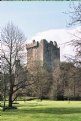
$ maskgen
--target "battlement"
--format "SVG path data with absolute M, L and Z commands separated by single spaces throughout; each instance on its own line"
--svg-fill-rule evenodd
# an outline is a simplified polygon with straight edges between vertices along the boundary
M 31 48 L 38 47 L 39 44 L 39 47 L 42 42 L 42 45 L 46 44 L 44 45 L 48 44 L 46 45 L 51 46 L 55 48 L 58 48 L 57 43 L 55 40 L 54 42 L 52 41 L 48 42 L 46 39 L 42 39 L 40 42 L 40 43 L 37 41 L 33 40 L 32 43 L 28 44 L 26 44 L 26 48 L 27 50 Z
M 29 44 L 26 44 L 26 48 L 27 50 L 31 48 L 39 46 L 38 45 L 38 40 L 37 43 L 34 39 L 33 42 Z
M 59 64 L 60 60 L 60 48 L 58 46 L 56 41 L 53 42 L 53 41 L 48 42 L 46 39 L 42 39 L 40 42 L 33 40 L 33 42 L 29 44 L 26 45 L 27 53 L 27 64 L 29 67 L 33 64 L 34 66 L 34 62 L 39 61 L 41 61 L 43 65 L 45 64 L 49 66 L 50 69 L 51 67 L 51 69 L 57 65 Z
M 55 40 L 54 42 L 52 41 L 48 42 L 46 39 L 42 39 L 39 44 L 42 43 L 46 45 L 51 46 L 57 48 L 58 48 L 57 42 Z

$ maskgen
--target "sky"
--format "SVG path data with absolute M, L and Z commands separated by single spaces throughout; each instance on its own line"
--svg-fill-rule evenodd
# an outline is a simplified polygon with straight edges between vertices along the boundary
M 69 35 L 67 35 L 67 29 L 74 31 L 75 28 L 68 28 L 67 24 L 70 20 L 69 15 L 64 13 L 68 11 L 69 11 L 69 7 L 72 2 L 72 1 L 39 1 L 6 1 L 3 2 L 0 2 L 0 28 L 4 27 L 8 22 L 12 22 L 16 25 L 22 30 L 25 35 L 27 39 L 27 42 L 30 42 L 31 39 L 36 39 L 39 35 L 39 40 L 43 38 L 42 37 L 45 37 L 44 39 L 46 39 L 46 36 L 47 34 L 47 39 L 55 41 L 56 40 L 59 44 L 60 47 L 61 43 L 63 43 L 67 41 L 65 40 L 69 41 Z M 62 48 L 64 47 L 61 47 L 61 55 L 63 55 L 64 54 Z M 77 4 L 77 2 L 74 3 Z M 68 49 L 69 51 L 71 50 L 69 49 Z M 65 55 L 67 53 L 66 51 Z M 65 38 L 67 37 L 68 39 Z M 41 33 L 41 37 L 40 36 Z M 66 50 L 67 52 L 67 49 Z
M 6 24 L 11 21 L 20 28 L 22 29 L 22 30 L 28 38 L 29 38 L 34 35 L 36 34 L 34 33 L 45 31 L 51 29 L 55 29 L 66 28 L 68 19 L 69 19 L 69 15 L 65 15 L 67 14 L 63 13 L 69 10 L 69 6 L 71 2 L 72 1 L 66 2 L 68 1 L 62 1 L 58 2 L 52 1 L 45 2 L 47 1 L 40 1 L 36 2 L 30 1 L 31 2 L 25 1 L 21 2 L 23 1 L 18 2 L 20 1 L 13 1 L 15 2 L 8 1 L 10 2 L 4 1 L 6 2 L 0 2 L 0 25 L 1 27 L 5 25 Z

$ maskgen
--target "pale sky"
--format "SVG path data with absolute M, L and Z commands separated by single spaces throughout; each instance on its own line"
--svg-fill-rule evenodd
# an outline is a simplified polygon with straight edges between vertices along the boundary
M 67 23 L 66 23 L 69 19 L 69 15 L 63 13 L 66 12 L 69 10 L 69 5 L 73 2 L 71 1 L 47 1 L 49 2 L 43 1 L 22 1 L 24 2 L 20 1 L 3 1 L 5 2 L 0 2 L 0 24 L 1 28 L 3 26 L 10 21 L 11 21 L 20 28 L 22 29 L 22 30 L 28 38 L 29 38 L 35 35 L 36 33 L 44 31 L 51 29 L 62 29 L 67 27 Z
M 45 33 L 44 34 L 40 36 L 45 37 L 46 37 L 46 33 L 48 35 L 47 39 L 49 39 L 48 42 L 51 39 L 53 39 L 53 41 L 57 41 L 60 44 L 67 41 L 66 40 L 70 41 L 69 40 L 69 37 L 65 31 L 67 31 L 67 29 L 71 30 L 76 29 L 76 27 L 70 28 L 67 27 L 67 22 L 71 21 L 70 20 L 69 15 L 64 13 L 65 11 L 66 13 L 69 9 L 69 5 L 73 2 L 71 1 L 38 1 L 6 1 L 2 2 L 1 0 L 0 5 L 0 28 L 1 28 L 7 24 L 8 22 L 12 22 L 20 28 L 23 32 L 27 38 L 27 42 L 33 38 L 37 38 L 41 33 Z M 60 47 L 61 49 L 61 55 L 65 54 L 67 53 L 62 52 L 62 48 L 64 47 Z M 75 1 L 74 3 L 76 4 L 79 3 Z M 42 37 L 38 38 L 41 39 L 41 38 Z M 67 40 L 66 38 L 67 36 Z M 45 39 L 47 38 L 43 38 Z

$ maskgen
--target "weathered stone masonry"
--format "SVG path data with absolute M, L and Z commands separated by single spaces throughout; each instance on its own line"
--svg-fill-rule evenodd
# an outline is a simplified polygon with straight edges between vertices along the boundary
M 52 78 L 51 76 L 52 82 L 53 80 L 53 75 L 52 71 L 58 66 L 59 66 L 60 62 L 60 48 L 58 48 L 57 43 L 54 41 L 53 43 L 52 41 L 48 42 L 46 41 L 48 40 L 42 39 L 40 42 L 33 40 L 33 42 L 29 44 L 26 45 L 27 53 L 27 68 L 29 71 L 33 69 L 31 68 L 34 67 L 37 62 L 40 64 L 41 64 L 41 66 L 47 69 L 49 69 L 49 70 L 51 73 Z M 49 93 L 50 94 L 47 94 L 50 99 L 55 99 L 55 98 L 56 94 L 55 96 L 56 90 L 55 90 L 56 88 L 54 82 L 53 82 L 50 88 Z
M 42 66 L 45 65 L 46 65 L 52 70 L 54 67 L 59 65 L 60 61 L 60 48 L 58 48 L 57 44 L 54 40 L 54 42 L 50 41 L 49 43 L 44 39 L 43 38 L 40 42 L 33 40 L 34 41 L 30 44 L 28 44 L 26 45 L 27 53 L 27 67 L 30 68 L 33 66 L 34 62 L 39 61 L 41 62 Z

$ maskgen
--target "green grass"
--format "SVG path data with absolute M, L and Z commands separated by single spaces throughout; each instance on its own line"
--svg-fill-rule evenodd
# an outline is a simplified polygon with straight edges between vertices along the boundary
M 79 101 L 71 101 L 70 103 L 67 101 L 38 101 L 37 100 L 33 101 L 19 102 L 19 104 L 16 104 L 18 108 L 19 109 L 9 110 L 6 111 L 4 113 L 1 108 L 0 111 L 0 121 L 81 121 L 81 102 Z

